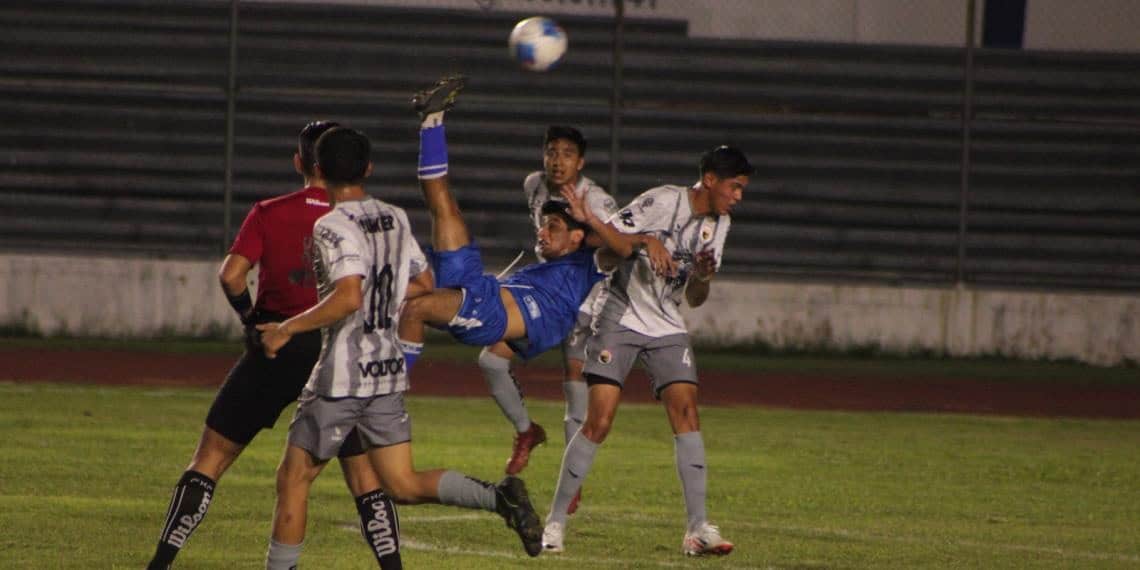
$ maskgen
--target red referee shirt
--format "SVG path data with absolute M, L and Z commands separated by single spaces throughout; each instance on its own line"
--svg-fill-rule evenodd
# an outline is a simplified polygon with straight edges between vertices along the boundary
M 330 211 L 326 190 L 318 187 L 308 187 L 302 190 L 256 203 L 245 219 L 228 253 L 241 255 L 259 267 L 259 283 L 255 309 L 289 316 L 297 315 L 317 303 L 316 285 L 309 253 L 313 225 L 318 218 Z

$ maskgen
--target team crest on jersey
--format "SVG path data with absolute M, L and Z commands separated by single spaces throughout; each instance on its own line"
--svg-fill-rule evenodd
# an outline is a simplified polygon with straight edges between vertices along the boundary
M 607 349 L 603 349 L 599 354 L 598 359 L 599 363 L 604 364 L 609 364 L 612 360 L 613 357 L 611 352 Z
M 711 228 L 703 227 L 700 233 L 700 239 L 703 241 L 709 241 L 712 237 L 712 232 Z

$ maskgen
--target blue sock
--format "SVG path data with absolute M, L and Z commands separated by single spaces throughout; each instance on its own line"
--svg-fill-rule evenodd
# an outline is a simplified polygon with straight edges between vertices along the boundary
M 418 177 L 422 179 L 433 179 L 446 176 L 448 172 L 448 154 L 444 125 L 441 123 L 435 126 L 420 128 L 420 147 Z
M 410 374 L 414 364 L 418 358 L 422 353 L 424 347 L 423 343 L 417 343 L 399 340 L 399 345 L 403 352 L 405 360 L 405 370 L 406 374 Z

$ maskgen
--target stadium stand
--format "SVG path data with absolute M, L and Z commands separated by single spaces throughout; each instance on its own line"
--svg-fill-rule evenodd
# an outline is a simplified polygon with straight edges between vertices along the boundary
M 950 48 L 692 39 L 682 21 L 628 21 L 618 197 L 621 202 L 656 184 L 693 182 L 699 152 L 725 141 L 744 147 L 761 169 L 734 221 L 725 270 L 758 276 L 899 283 L 946 283 L 955 280 L 959 210 L 963 51 Z M 0 4 L 0 94 L 0 142 L 6 165 L 0 175 L 0 250 L 81 251 L 184 257 L 214 257 L 221 249 L 229 3 L 220 1 L 14 0 Z M 494 258 L 508 259 L 533 241 L 520 196 L 521 178 L 540 163 L 538 146 L 547 123 L 577 124 L 592 139 L 587 173 L 604 184 L 609 173 L 610 21 L 596 18 L 562 17 L 572 43 L 565 62 L 552 74 L 523 73 L 506 57 L 506 34 L 520 14 L 245 2 L 241 5 L 234 175 L 233 233 L 252 201 L 276 195 L 297 185 L 287 158 L 300 124 L 317 116 L 351 122 L 376 140 L 374 193 L 409 209 L 424 236 L 429 228 L 415 184 L 416 125 L 406 109 L 409 94 L 442 73 L 462 71 L 473 77 L 459 117 L 449 123 L 453 183 L 474 232 Z M 965 278 L 970 283 L 1023 287 L 1140 289 L 1140 55 L 977 50 Z

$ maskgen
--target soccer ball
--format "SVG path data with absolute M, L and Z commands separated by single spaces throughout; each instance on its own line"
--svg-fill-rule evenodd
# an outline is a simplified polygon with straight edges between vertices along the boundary
M 553 19 L 537 16 L 521 20 L 514 26 L 509 38 L 509 47 L 512 55 L 524 69 L 532 71 L 547 71 L 558 63 L 565 53 L 568 43 L 566 33 Z

